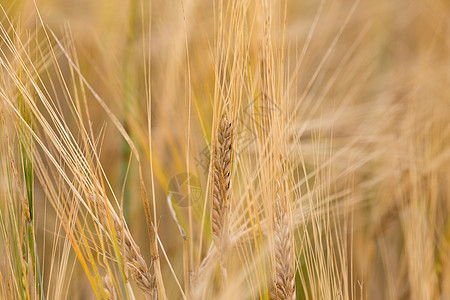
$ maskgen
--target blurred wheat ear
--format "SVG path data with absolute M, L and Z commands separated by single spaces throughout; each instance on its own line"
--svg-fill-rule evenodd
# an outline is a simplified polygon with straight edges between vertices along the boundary
M 107 223 L 109 218 L 111 218 L 114 225 L 114 229 L 118 244 L 125 259 L 125 269 L 138 286 L 143 292 L 146 299 L 157 299 L 157 285 L 155 276 L 151 274 L 149 269 L 140 251 L 139 247 L 135 242 L 129 231 L 124 225 L 119 216 L 110 208 L 108 212 L 108 206 L 104 205 L 98 201 L 96 201 L 97 197 L 91 197 L 91 199 L 97 206 L 98 211 L 101 212 L 103 218 Z M 113 286 L 107 284 L 110 282 L 104 279 L 104 288 L 111 294 Z
M 114 283 L 110 275 L 108 274 L 103 277 L 102 276 L 102 281 L 107 299 L 113 300 L 117 300 L 118 298 L 116 291 L 114 287 Z
M 279 182 L 277 180 L 276 195 L 274 205 L 273 225 L 274 253 L 274 275 L 273 287 L 271 293 L 271 299 L 296 299 L 295 284 L 295 258 L 291 228 L 289 223 L 288 212 L 289 212 L 286 201 Z

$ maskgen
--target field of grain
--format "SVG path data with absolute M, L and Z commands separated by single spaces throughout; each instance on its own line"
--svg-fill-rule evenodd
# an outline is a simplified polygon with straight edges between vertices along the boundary
M 445 0 L 303 0 L 166 0 L 1 0 L 0 9 L 0 299 L 212 299 L 450 299 L 450 3 Z

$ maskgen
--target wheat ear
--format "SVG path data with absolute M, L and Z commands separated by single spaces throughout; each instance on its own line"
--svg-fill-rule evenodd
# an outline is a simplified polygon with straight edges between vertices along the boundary
M 157 285 L 155 276 L 151 274 L 147 265 L 140 251 L 140 247 L 136 244 L 128 230 L 122 222 L 120 217 L 115 212 L 107 203 L 96 201 L 97 197 L 91 196 L 92 199 L 103 219 L 108 223 L 109 217 L 112 220 L 118 244 L 121 250 L 124 260 L 125 269 L 126 273 L 130 275 L 137 285 L 144 293 L 146 300 L 157 299 Z
M 106 296 L 107 299 L 110 300 L 116 300 L 118 299 L 116 291 L 114 287 L 114 284 L 110 275 L 108 274 L 107 274 L 103 277 L 102 278 L 102 282 Z
M 117 239 L 119 246 L 123 246 L 123 252 L 125 259 L 125 268 L 132 278 L 136 283 L 140 289 L 144 292 L 146 299 L 157 299 L 157 289 L 156 280 L 155 276 L 151 274 L 138 246 L 136 244 L 128 231 L 124 230 L 124 226 L 119 223 L 115 221 L 115 228 L 117 235 Z
M 227 233 L 227 221 L 228 209 L 230 198 L 231 161 L 232 157 L 232 125 L 224 114 L 218 129 L 218 133 L 216 142 L 216 146 L 214 150 L 213 171 L 213 188 L 211 210 L 212 234 L 217 247 L 222 249 Z
M 286 198 L 285 200 L 279 182 L 277 182 L 277 189 L 274 208 L 274 227 L 273 231 L 274 247 L 274 277 L 273 288 L 271 292 L 271 298 L 279 300 L 283 299 L 296 299 L 295 286 L 295 258 L 293 250 L 293 239 L 289 222 Z

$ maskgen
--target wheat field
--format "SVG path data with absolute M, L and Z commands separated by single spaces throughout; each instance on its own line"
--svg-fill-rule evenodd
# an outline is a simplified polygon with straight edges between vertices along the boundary
M 0 11 L 0 299 L 194 299 L 450 299 L 450 3 L 445 0 L 303 0 L 178 0 L 1 0 Z

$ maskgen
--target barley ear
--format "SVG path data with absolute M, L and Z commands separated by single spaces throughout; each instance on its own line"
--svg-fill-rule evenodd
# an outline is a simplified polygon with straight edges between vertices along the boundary
M 231 122 L 228 121 L 227 117 L 223 115 L 220 125 L 219 125 L 213 159 L 213 188 L 211 210 L 212 236 L 217 247 L 222 248 L 227 236 L 227 220 L 230 197 L 231 164 L 232 156 L 232 146 L 233 130 Z
M 273 224 L 274 224 L 273 232 L 274 252 L 274 260 L 273 264 L 274 268 L 274 272 L 273 287 L 271 293 L 271 299 L 292 299 L 292 300 L 296 299 L 295 286 L 295 258 L 293 249 L 293 239 L 291 229 L 289 222 L 287 204 L 285 199 L 279 182 L 277 182 L 276 200 L 274 204 Z
M 105 294 L 107 299 L 112 300 L 117 300 L 118 298 L 114 285 L 113 281 L 110 275 L 111 274 L 107 274 L 103 277 L 102 278 L 102 282 L 104 289 Z
M 126 272 L 130 275 L 137 285 L 144 293 L 146 299 L 157 299 L 157 287 L 156 280 L 155 276 L 151 274 L 149 269 L 141 253 L 139 248 L 127 230 L 124 230 L 124 226 L 120 224 L 120 222 L 115 221 L 114 223 L 117 234 L 117 238 L 118 244 L 123 246 L 123 250 L 125 259 L 125 268 Z
M 155 276 L 151 274 L 149 269 L 142 255 L 139 247 L 135 242 L 128 229 L 124 224 L 124 220 L 116 214 L 114 210 L 108 206 L 107 202 L 99 200 L 104 198 L 92 196 L 91 194 L 91 201 L 96 207 L 101 217 L 108 224 L 110 217 L 114 228 L 114 229 L 119 247 L 123 256 L 125 269 L 127 276 L 131 276 L 137 285 L 143 292 L 146 299 L 157 299 L 157 285 Z

